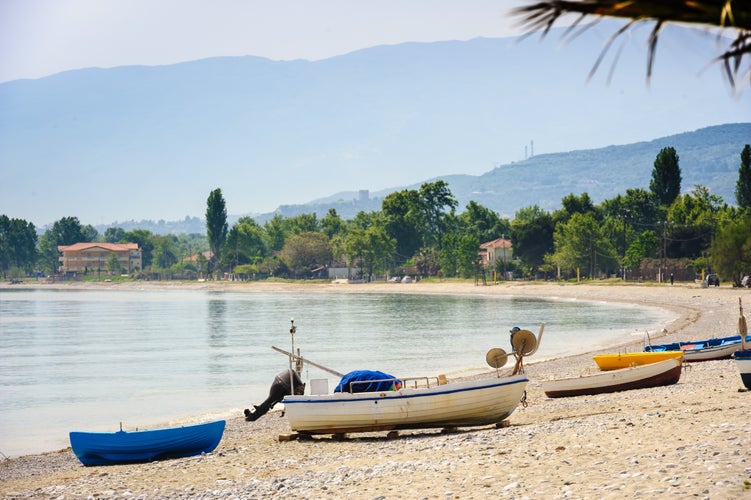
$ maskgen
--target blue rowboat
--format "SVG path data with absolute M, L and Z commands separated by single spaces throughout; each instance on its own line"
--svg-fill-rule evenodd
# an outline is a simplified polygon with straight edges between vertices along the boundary
M 187 426 L 147 430 L 107 432 L 84 432 L 76 431 L 70 432 L 70 441 L 73 452 L 83 464 L 87 466 L 119 464 L 150 461 L 191 456 L 211 452 L 218 446 L 223 434 L 226 422 L 220 419 L 219 421 Z
M 744 385 L 747 389 L 751 389 L 751 350 L 739 350 L 734 353 L 735 362 Z

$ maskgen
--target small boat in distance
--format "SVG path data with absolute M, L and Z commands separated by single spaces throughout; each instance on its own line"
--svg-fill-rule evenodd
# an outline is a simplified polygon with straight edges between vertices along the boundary
M 679 358 L 671 358 L 664 361 L 615 370 L 603 371 L 594 374 L 577 377 L 545 381 L 541 383 L 542 389 L 547 396 L 552 398 L 602 394 L 634 389 L 648 388 L 676 384 L 680 378 L 683 359 Z
M 645 348 L 645 352 L 683 351 L 685 361 L 690 362 L 716 360 L 731 358 L 734 352 L 740 349 L 741 341 L 741 335 L 684 342 L 677 342 L 664 344 L 648 345 Z M 746 337 L 746 342 L 751 341 L 751 337 Z
M 684 351 L 676 350 L 678 351 L 661 351 L 641 352 L 619 353 L 611 353 L 594 355 L 593 358 L 600 370 L 604 371 L 613 370 L 653 363 L 673 358 L 684 358 Z
M 148 430 L 105 432 L 87 432 L 74 431 L 69 434 L 72 451 L 85 466 L 108 465 L 150 461 L 191 456 L 211 452 L 218 446 L 225 428 L 225 419 L 213 422 L 177 427 Z

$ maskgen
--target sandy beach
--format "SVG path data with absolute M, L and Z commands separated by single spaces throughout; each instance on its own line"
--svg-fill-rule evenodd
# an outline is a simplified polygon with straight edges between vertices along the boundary
M 526 407 L 519 407 L 508 420 L 509 426 L 461 429 L 447 434 L 434 430 L 400 432 L 398 438 L 387 438 L 385 433 L 355 434 L 342 441 L 327 437 L 279 442 L 279 436 L 290 431 L 286 420 L 277 410 L 252 423 L 239 416 L 228 421 L 223 440 L 214 452 L 201 456 L 134 465 L 83 467 L 69 448 L 44 454 L 4 459 L 0 463 L 0 495 L 8 498 L 249 498 L 454 499 L 515 498 L 648 498 L 691 497 L 713 499 L 751 498 L 751 393 L 745 391 L 733 359 L 687 364 L 677 385 L 594 396 L 550 399 L 541 390 L 540 381 L 596 371 L 591 352 L 576 356 L 537 362 L 532 358 L 524 361 L 529 379 Z M 661 307 L 678 313 L 680 318 L 663 331 L 661 341 L 685 340 L 736 334 L 739 296 L 751 312 L 751 291 L 726 286 L 702 288 L 697 284 L 563 284 L 518 282 L 479 287 L 469 283 L 420 283 L 406 284 L 350 284 L 214 283 L 178 284 L 163 283 L 39 285 L 141 288 L 190 286 L 252 292 L 300 288 L 348 293 L 503 294 L 633 303 Z M 641 351 L 641 342 L 630 341 L 599 352 Z

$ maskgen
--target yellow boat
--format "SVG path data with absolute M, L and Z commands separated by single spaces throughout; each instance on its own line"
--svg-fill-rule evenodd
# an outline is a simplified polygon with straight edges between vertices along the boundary
M 679 358 L 683 361 L 684 351 L 659 351 L 655 352 L 643 352 L 598 354 L 592 357 L 602 371 L 613 370 L 654 363 L 668 359 Z

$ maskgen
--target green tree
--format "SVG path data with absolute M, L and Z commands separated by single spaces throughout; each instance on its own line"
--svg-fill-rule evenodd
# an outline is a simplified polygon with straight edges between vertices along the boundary
M 322 229 L 315 213 L 304 213 L 288 218 L 285 222 L 287 229 L 286 233 L 289 235 L 294 235 L 306 232 L 318 232 Z
M 172 235 L 154 235 L 152 239 L 154 247 L 153 252 L 153 264 L 164 272 L 178 262 L 178 251 L 176 237 Z
M 465 278 L 474 277 L 480 268 L 480 258 L 479 254 L 480 246 L 480 242 L 476 235 L 466 234 L 460 237 L 456 251 L 457 262 L 460 275 Z
M 346 223 L 338 214 L 335 208 L 330 208 L 325 216 L 321 220 L 321 229 L 324 234 L 331 239 L 338 235 L 342 234 L 346 232 Z
M 327 265 L 331 262 L 332 256 L 332 250 L 331 243 L 325 235 L 319 232 L 305 232 L 290 237 L 285 243 L 281 253 L 281 258 L 289 268 L 296 276 L 301 275 L 307 275 L 313 269 L 322 265 Z
M 462 232 L 476 235 L 482 243 L 496 239 L 502 235 L 510 233 L 510 222 L 501 218 L 496 212 L 473 201 L 470 201 L 463 212 L 458 217 Z
M 348 225 L 354 228 L 366 229 L 373 226 L 378 225 L 385 226 L 386 220 L 382 211 L 370 211 L 372 212 L 359 211 L 351 221 L 349 221 Z
M 350 266 L 354 265 L 360 269 L 360 275 L 370 277 L 380 270 L 385 270 L 393 252 L 396 246 L 395 240 L 389 236 L 382 225 L 372 225 L 366 228 L 356 227 L 350 230 L 344 238 L 344 248 Z
M 710 253 L 715 270 L 722 276 L 732 276 L 737 283 L 742 275 L 751 275 L 751 216 L 746 214 L 738 220 L 727 223 L 719 230 L 710 248 Z
M 449 233 L 445 235 L 443 248 L 440 249 L 439 258 L 441 273 L 446 277 L 455 277 L 459 271 L 459 257 L 458 253 L 459 241 L 459 236 L 455 233 Z
M 562 269 L 573 271 L 577 269 L 583 270 L 590 278 L 594 278 L 601 271 L 615 270 L 617 266 L 617 253 L 610 240 L 603 235 L 601 225 L 591 213 L 584 214 L 576 213 L 571 216 L 568 222 L 557 225 L 554 233 L 555 249 L 554 260 Z
M 403 190 L 386 195 L 382 203 L 382 210 L 386 232 L 396 241 L 397 264 L 400 264 L 413 256 L 422 246 L 422 234 L 425 229 L 422 219 L 420 198 L 418 192 L 413 190 Z
M 595 211 L 595 206 L 587 192 L 585 192 L 578 196 L 577 196 L 572 193 L 563 197 L 561 201 L 562 207 L 568 215 L 569 217 L 575 213 L 584 214 Z
M 555 226 L 551 215 L 537 207 L 531 207 L 520 212 L 524 215 L 514 219 L 511 224 L 511 238 L 514 257 L 518 259 L 534 274 L 539 268 L 545 264 L 545 256 L 554 252 L 554 234 Z
M 691 193 L 678 196 L 667 212 L 667 220 L 669 224 L 669 239 L 667 243 L 667 254 L 672 258 L 695 258 L 701 255 L 710 246 L 713 235 L 721 220 L 726 219 L 725 212 L 729 209 L 720 196 L 711 194 L 708 188 L 697 184 Z
M 135 229 L 125 233 L 120 241 L 126 243 L 136 243 L 142 251 L 142 264 L 145 269 L 152 265 L 153 257 L 154 243 L 153 239 L 155 235 L 149 231 L 144 229 Z
M 746 144 L 743 149 L 740 155 L 741 159 L 738 178 L 735 189 L 735 194 L 737 205 L 741 208 L 751 208 L 751 145 Z
M 627 188 L 625 195 L 617 195 L 613 198 L 605 201 L 600 205 L 601 209 L 606 216 L 617 218 L 624 220 L 628 229 L 637 231 L 648 227 L 652 227 L 659 219 L 664 217 L 658 208 L 656 199 L 650 191 L 642 188 Z
M 121 267 L 117 255 L 113 252 L 112 254 L 111 252 L 107 261 L 107 267 L 110 277 L 121 273 Z
M 99 235 L 97 230 L 91 225 L 88 224 L 81 227 L 82 241 L 87 242 L 95 242 L 99 240 Z
M 531 206 L 525 207 L 518 209 L 511 224 L 516 223 L 520 223 L 529 222 L 549 213 L 541 208 L 540 206 L 535 204 Z
M 223 252 L 223 257 L 226 261 L 226 265 L 234 270 L 234 266 L 246 264 L 256 264 L 262 261 L 267 254 L 264 230 L 255 220 L 250 217 L 244 216 L 239 219 L 230 230 L 228 234 Z
M 0 215 L 0 272 L 4 275 L 12 266 L 22 270 L 26 275 L 30 274 L 37 259 L 37 253 L 36 249 L 37 241 L 36 227 L 31 223 L 21 219 L 11 219 L 4 215 Z
M 267 248 L 272 251 L 279 251 L 282 249 L 289 234 L 289 233 L 285 219 L 281 214 L 276 214 L 263 225 L 267 240 Z
M 624 260 L 624 266 L 628 269 L 637 269 L 645 259 L 655 257 L 658 253 L 660 245 L 657 235 L 654 231 L 644 231 L 636 236 L 633 242 L 627 248 Z
M 125 234 L 125 229 L 118 227 L 110 227 L 105 230 L 104 237 L 104 241 L 110 243 L 119 243 L 123 238 Z
M 431 246 L 436 243 L 439 249 L 442 247 L 443 234 L 447 233 L 449 216 L 453 216 L 458 203 L 449 189 L 448 184 L 444 180 L 439 180 L 434 182 L 422 184 L 419 190 L 419 197 L 425 228 L 423 232 L 423 246 Z
M 585 192 L 580 195 L 576 195 L 571 193 L 563 197 L 561 201 L 561 208 L 552 213 L 552 217 L 553 221 L 556 226 L 561 223 L 567 222 L 575 214 L 591 214 L 596 220 L 601 220 L 601 211 L 595 206 L 588 193 Z
M 228 231 L 227 214 L 226 204 L 222 194 L 221 189 L 217 188 L 211 192 L 207 200 L 206 221 L 207 238 L 212 255 L 209 264 L 208 274 L 213 277 L 213 266 L 221 260 L 221 251 L 226 239 Z
M 674 147 L 666 147 L 659 152 L 655 160 L 650 183 L 649 188 L 659 204 L 663 206 L 670 206 L 680 193 L 682 177 L 679 165 L 679 158 Z

